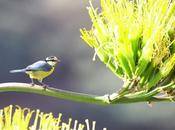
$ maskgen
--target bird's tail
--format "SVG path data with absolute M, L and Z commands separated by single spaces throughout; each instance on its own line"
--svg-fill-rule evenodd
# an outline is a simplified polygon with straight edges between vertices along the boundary
M 11 73 L 16 73 L 25 72 L 27 70 L 25 69 L 17 69 L 19 70 L 14 70 L 8 71 Z

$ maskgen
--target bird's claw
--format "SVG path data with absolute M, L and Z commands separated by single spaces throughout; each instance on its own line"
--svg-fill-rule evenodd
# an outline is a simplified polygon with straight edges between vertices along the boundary
M 48 86 L 49 85 L 44 84 L 42 85 L 44 90 L 46 90 Z
M 32 83 L 34 82 L 30 83 L 32 87 L 36 84 Z

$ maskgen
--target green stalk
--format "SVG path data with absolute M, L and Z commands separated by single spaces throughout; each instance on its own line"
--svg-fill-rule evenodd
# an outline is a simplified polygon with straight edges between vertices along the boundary
M 45 90 L 42 86 L 36 85 L 32 87 L 30 84 L 22 83 L 1 83 L 0 86 L 0 92 L 14 92 L 31 93 L 48 96 L 58 98 L 72 101 L 81 102 L 85 103 L 102 105 L 115 104 L 131 103 L 140 102 L 145 102 L 150 101 L 152 102 L 157 101 L 155 102 L 162 101 L 171 101 L 170 99 L 166 97 L 164 98 L 159 98 L 151 96 L 153 95 L 153 94 L 147 95 L 138 93 L 138 97 L 137 95 L 133 96 L 132 94 L 124 95 L 126 96 L 120 97 L 117 93 L 111 94 L 107 94 L 103 96 L 91 95 L 82 93 L 78 93 L 64 90 L 58 89 L 53 88 L 49 87 Z M 160 89 L 156 88 L 156 90 L 154 91 L 159 91 L 160 93 Z M 155 94 L 157 93 L 153 93 Z
M 47 87 L 47 90 L 43 89 L 43 87 L 38 85 L 32 86 L 30 85 L 32 84 L 20 83 L 1 83 L 0 86 L 0 92 L 11 92 L 9 91 L 18 92 L 35 93 L 41 95 L 43 95 L 58 98 L 62 99 L 75 101 L 80 102 L 96 104 L 107 104 L 108 101 L 102 96 L 98 96 L 85 94 L 73 92 L 59 89 L 56 89 L 51 87 Z

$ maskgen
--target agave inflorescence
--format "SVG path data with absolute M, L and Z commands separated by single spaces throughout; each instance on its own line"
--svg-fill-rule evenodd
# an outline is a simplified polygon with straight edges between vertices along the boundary
M 95 53 L 104 64 L 116 75 L 124 81 L 123 88 L 119 92 L 120 95 L 124 95 L 129 93 L 133 93 L 141 91 L 149 92 L 161 86 L 166 86 L 172 90 L 174 88 L 172 83 L 174 76 L 175 54 L 175 1 L 165 0 L 101 0 L 101 9 L 95 9 L 90 0 L 90 5 L 88 8 L 89 14 L 92 21 L 92 27 L 90 30 L 82 29 L 80 30 L 82 39 L 91 47 L 95 48 Z
M 35 110 L 31 110 L 28 108 L 22 108 L 18 106 L 14 107 L 11 104 L 3 109 L 0 109 L 0 130 L 85 130 L 83 129 L 91 130 L 95 130 L 95 126 L 96 122 L 94 120 L 91 125 L 88 119 L 86 119 L 84 123 L 79 123 L 77 120 L 73 121 L 70 117 L 68 123 L 67 123 L 62 120 L 62 113 L 59 113 L 59 114 L 57 118 L 54 117 L 52 113 L 46 113 L 40 112 L 40 110 L 39 109 Z M 108 130 L 105 128 L 103 128 L 103 130 Z

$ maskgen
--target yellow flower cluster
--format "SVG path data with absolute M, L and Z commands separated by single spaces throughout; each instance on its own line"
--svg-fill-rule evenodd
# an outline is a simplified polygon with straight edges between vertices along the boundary
M 86 119 L 84 123 L 78 123 L 78 121 L 76 120 L 74 121 L 70 118 L 69 117 L 68 123 L 62 121 L 62 115 L 60 112 L 57 118 L 54 117 L 52 113 L 48 113 L 48 114 L 41 112 L 38 108 L 35 112 L 35 110 L 31 110 L 28 108 L 26 108 L 22 109 L 22 108 L 18 106 L 14 107 L 11 104 L 3 109 L 0 110 L 0 130 L 85 130 L 83 129 L 91 130 L 95 130 L 95 128 L 96 122 L 94 121 L 93 120 L 92 125 L 90 124 L 88 119 Z M 103 130 L 108 130 L 105 128 L 103 128 Z M 91 126 L 93 127 L 90 127 Z
M 91 47 L 95 48 L 95 53 L 104 64 L 116 75 L 124 81 L 126 81 L 129 86 L 124 85 L 128 90 L 130 87 L 130 93 L 134 90 L 146 90 L 148 91 L 155 87 L 166 78 L 171 76 L 175 63 L 175 1 L 165 0 L 101 0 L 101 8 L 97 9 L 94 8 L 90 0 L 90 5 L 88 8 L 89 14 L 92 21 L 92 26 L 90 30 L 86 30 L 85 28 L 80 30 L 81 34 L 81 38 Z M 133 88 L 134 85 L 137 88 Z

